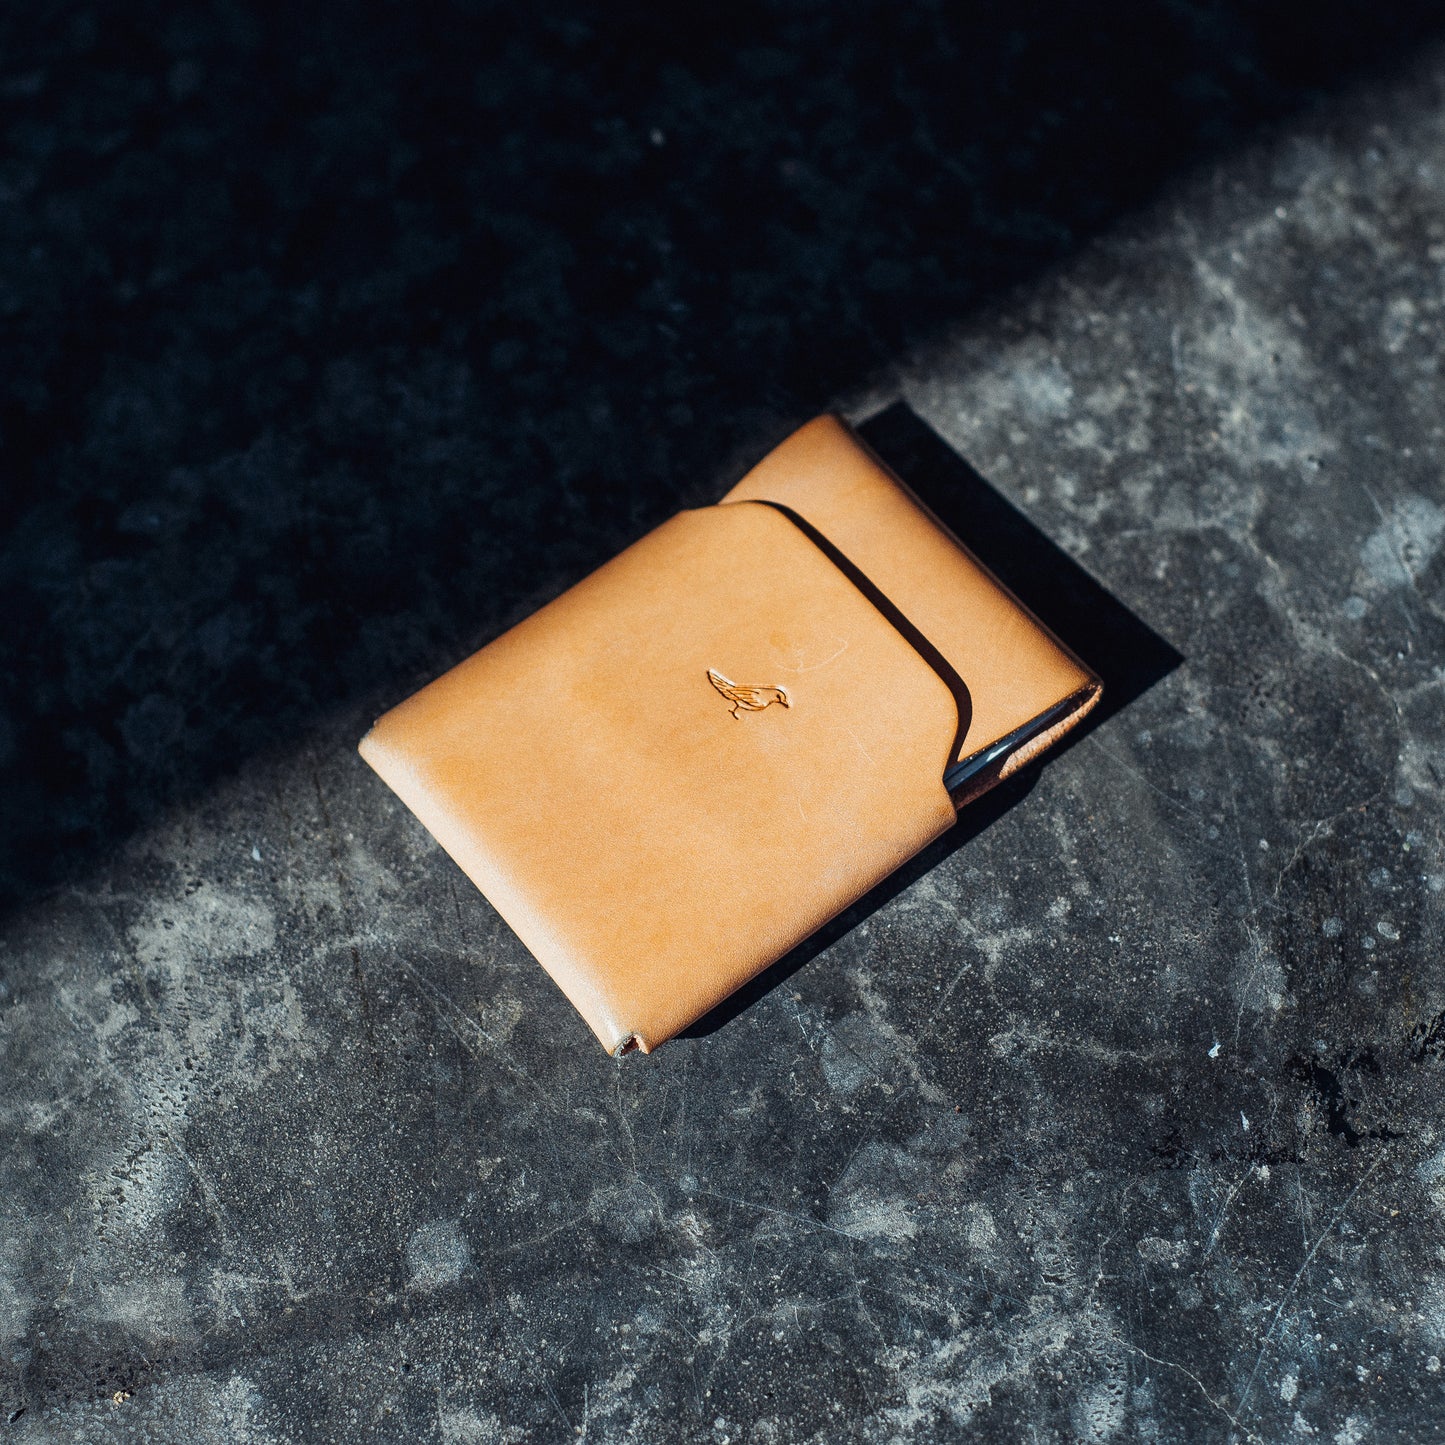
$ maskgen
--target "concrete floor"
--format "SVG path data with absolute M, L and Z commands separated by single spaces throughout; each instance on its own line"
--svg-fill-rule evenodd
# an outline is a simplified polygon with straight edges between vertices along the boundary
M 17 1441 L 1423 1441 L 1445 1437 L 1445 52 L 1355 80 L 1158 178 L 1153 203 L 1075 228 L 1090 234 L 828 369 L 820 396 L 772 369 L 750 411 L 743 356 L 776 343 L 788 368 L 808 351 L 806 307 L 770 340 L 770 293 L 740 314 L 753 330 L 698 361 L 686 286 L 662 279 L 647 324 L 678 354 L 639 370 L 624 323 L 616 388 L 648 377 L 644 412 L 613 392 L 606 357 L 528 356 L 545 318 L 557 233 L 540 231 L 507 260 L 529 319 L 459 340 L 447 329 L 445 267 L 421 243 L 321 297 L 292 261 L 234 256 L 72 384 L 73 435 L 44 434 L 43 366 L 16 416 L 54 492 L 34 484 L 4 546 L 31 607 L 12 674 L 32 679 L 37 699 L 11 703 L 10 902 L 0 919 L 0 1437 Z M 715 494 L 816 404 L 841 406 L 900 471 L 1107 675 L 1111 706 L 1092 729 L 1022 779 L 975 805 L 955 833 L 738 1002 L 652 1055 L 610 1059 L 490 907 L 353 753 L 369 717 L 677 507 Z M 35 226 L 86 235 L 58 181 L 28 195 Z M 155 92 L 204 98 L 210 62 L 173 58 Z M 368 311 L 416 309 L 433 328 L 404 344 Z M 430 300 L 386 290 L 394 272 L 442 267 Z M 886 286 L 839 333 L 875 337 Z M 45 100 L 49 71 L 9 81 L 11 101 Z M 560 367 L 565 415 L 537 389 Z M 48 671 L 23 650 L 55 638 Z

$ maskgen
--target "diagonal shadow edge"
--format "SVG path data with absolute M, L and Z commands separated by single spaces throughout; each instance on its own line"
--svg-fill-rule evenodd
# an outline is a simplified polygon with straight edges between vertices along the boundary
M 1242 29 L 1228 44 L 1205 45 L 1187 27 L 1139 67 L 1128 48 L 1166 13 L 1158 7 L 1083 7 L 1041 55 L 1066 65 L 1066 85 L 1026 47 L 1017 76 L 998 69 L 1015 44 L 1057 28 L 1052 11 L 965 18 L 974 85 L 919 62 L 938 47 L 881 48 L 871 31 L 842 28 L 862 66 L 840 116 L 881 95 L 885 112 L 827 194 L 843 215 L 886 214 L 886 255 L 854 247 L 848 225 L 812 236 L 791 189 L 813 173 L 775 165 L 788 115 L 765 124 L 756 191 L 740 185 L 725 122 L 697 131 L 688 170 L 713 186 L 695 193 L 663 167 L 679 147 L 653 148 L 636 191 L 557 186 L 549 171 L 514 203 L 523 219 L 567 196 L 556 230 L 585 256 L 606 256 L 634 208 L 675 219 L 700 276 L 725 275 L 773 207 L 783 272 L 753 262 L 759 299 L 740 319 L 728 288 L 699 287 L 687 324 L 665 321 L 625 366 L 618 358 L 647 318 L 603 264 L 588 291 L 608 304 L 563 315 L 550 336 L 567 365 L 492 367 L 497 347 L 514 347 L 515 288 L 494 286 L 501 258 L 536 255 L 524 225 L 499 240 L 485 207 L 471 232 L 444 209 L 437 234 L 472 245 L 385 308 L 319 311 L 294 335 L 269 309 L 208 344 L 205 387 L 165 425 L 117 432 L 102 401 L 107 371 L 137 369 L 127 405 L 148 416 L 158 338 L 210 326 L 217 284 L 259 275 L 314 301 L 343 259 L 358 267 L 381 241 L 369 172 L 312 197 L 278 198 L 245 174 L 212 246 L 203 227 L 183 286 L 171 279 L 144 303 L 56 267 L 57 296 L 3 318 L 21 389 L 0 401 L 0 589 L 11 634 L 0 643 L 0 916 L 96 864 L 170 806 L 187 804 L 258 753 L 291 742 L 337 706 L 372 715 L 489 638 L 724 477 L 730 458 L 755 457 L 872 368 L 1034 277 L 1156 198 L 1168 183 L 1356 87 L 1389 79 L 1441 31 L 1437 8 L 1405 0 L 1359 15 L 1342 2 L 1306 8 L 1278 1 L 1236 9 Z M 362 379 L 399 386 L 428 346 L 488 377 L 496 398 L 388 450 L 376 428 L 324 425 L 326 390 L 292 379 L 247 411 L 246 386 L 302 360 L 302 377 L 356 357 Z M 214 133 L 230 147 L 264 133 L 265 106 L 313 94 L 288 32 L 217 79 Z M 430 127 L 442 101 L 474 91 L 464 46 L 451 46 L 408 75 L 400 117 L 430 164 L 405 194 L 448 198 L 457 164 Z M 77 191 L 59 211 L 120 257 L 136 252 L 127 226 L 156 214 L 193 172 L 182 167 L 125 221 L 103 191 Z M 384 100 L 412 46 L 384 43 L 340 8 L 338 61 Z M 662 102 L 639 62 L 647 36 L 625 29 L 606 72 L 640 118 Z M 43 105 L 131 52 L 102 47 L 53 72 L 29 104 Z M 196 520 L 176 567 L 139 557 L 193 501 Z M 95 578 L 130 566 L 142 580 L 109 618 Z M 107 170 L 66 163 L 34 194 L 42 201 Z M 1097 76 L 1072 47 L 1080 32 L 1121 70 Z M 824 262 L 826 309 L 794 301 Z M 955 153 L 933 123 L 954 116 L 970 146 Z M 827 58 L 820 96 L 835 94 L 837 46 L 807 50 Z M 1127 703 L 1129 669 L 1088 726 Z M 709 54 L 723 76 L 737 49 L 725 33 Z M 756 89 L 744 74 L 730 93 L 746 118 Z M 578 102 L 579 125 L 590 131 L 596 74 Z M 677 398 L 687 419 L 664 424 L 662 402 Z M 633 420 L 610 431 L 595 418 L 615 411 Z M 147 647 L 176 620 L 180 642 Z M 185 163 L 213 178 L 207 151 Z M 239 102 L 267 97 L 257 116 Z

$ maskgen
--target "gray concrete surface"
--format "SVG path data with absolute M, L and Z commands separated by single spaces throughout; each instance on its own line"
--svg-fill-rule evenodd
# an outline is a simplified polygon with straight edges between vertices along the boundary
M 153 819 L 55 890 L 31 895 L 0 924 L 0 1437 L 20 1442 L 690 1440 L 1421 1441 L 1445 1436 L 1445 841 L 1441 828 L 1445 730 L 1445 388 L 1445 59 L 1437 54 L 1177 178 L 1152 208 L 835 397 L 897 454 L 946 443 L 1184 659 L 1052 761 L 738 1012 L 649 1056 L 610 1060 L 504 925 L 352 751 L 375 697 L 345 701 Z M 688 486 L 719 492 L 742 453 Z

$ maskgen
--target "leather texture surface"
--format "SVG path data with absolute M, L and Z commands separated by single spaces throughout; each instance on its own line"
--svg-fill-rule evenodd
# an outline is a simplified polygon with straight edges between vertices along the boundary
M 770 506 L 751 504 L 682 512 L 524 622 L 383 717 L 361 745 L 363 755 L 423 822 L 541 961 L 608 1048 L 651 1047 L 690 1023 L 865 892 L 952 824 L 957 814 L 941 782 L 957 723 L 950 690 L 896 629 L 786 516 Z M 757 694 L 752 710 L 730 699 L 709 676 L 710 670 Z
M 818 531 L 864 573 L 937 650 L 966 687 L 971 714 L 956 744 L 954 762 L 987 748 L 1066 698 L 1079 695 L 1079 719 L 1100 695 L 1099 679 L 1034 618 L 837 417 L 825 414 L 799 429 L 746 475 L 722 501 L 761 500 L 784 506 Z
M 1026 745 L 1035 752 L 1077 720 L 1098 695 L 1098 681 L 1031 618 L 834 417 L 821 418 L 794 434 L 717 505 L 678 514 L 533 615 L 379 719 L 359 751 L 484 893 L 561 987 L 609 1051 L 652 1047 L 687 1026 L 882 880 L 956 821 L 956 805 L 942 781 L 949 765 L 1076 698 L 1078 706 Z M 969 785 L 974 797 L 1016 761 L 1022 746 Z

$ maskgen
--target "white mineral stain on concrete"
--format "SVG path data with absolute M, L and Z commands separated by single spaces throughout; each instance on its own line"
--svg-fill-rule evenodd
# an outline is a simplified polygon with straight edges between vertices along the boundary
M 1082 1393 L 1072 1412 L 1076 1437 L 1082 1442 L 1101 1442 L 1115 1438 L 1124 1424 L 1127 1411 L 1127 1382 L 1121 1377 L 1112 1377 L 1098 1382 Z
M 1239 960 L 1231 984 L 1235 998 L 1241 1010 L 1247 1010 L 1257 1014 L 1278 1014 L 1288 1003 L 1288 979 L 1282 964 L 1274 954 L 1268 952 L 1258 953 L 1249 949 Z
M 163 827 L 135 841 L 128 850 L 138 861 L 158 860 L 170 884 L 150 887 L 137 911 L 134 898 L 103 888 L 71 895 L 71 926 L 37 936 L 25 963 L 34 976 L 55 978 L 54 998 L 76 1043 L 96 1126 L 85 1140 L 77 1176 L 90 1205 L 66 1224 L 70 1260 L 61 1301 L 71 1317 L 121 1329 L 142 1342 L 189 1339 L 197 1331 L 197 1309 L 178 1270 L 157 1245 L 178 1209 L 194 1198 L 224 1243 L 228 1219 L 206 1167 L 186 1146 L 193 1110 L 209 1107 L 212 1100 L 252 1092 L 267 1076 L 313 1054 L 294 978 L 276 957 L 276 921 L 271 907 L 210 877 L 198 879 L 197 853 L 221 852 L 224 844 L 191 824 L 189 828 Z M 88 928 L 106 946 L 85 948 L 88 968 L 76 968 L 77 935 Z M 22 1224 L 14 1232 L 18 1248 L 33 1226 Z
M 1365 1421 L 1356 1415 L 1348 1415 L 1340 1428 L 1333 1436 L 1334 1445 L 1359 1445 L 1366 1439 L 1368 1427 Z
M 991 1212 L 985 1205 L 975 1203 L 968 1207 L 964 1229 L 964 1237 L 970 1249 L 990 1255 L 998 1244 L 999 1232 Z
M 967 378 L 967 397 L 955 413 L 961 425 L 971 428 L 984 418 L 994 422 L 1023 421 L 1036 425 L 1070 417 L 1076 393 L 1072 379 L 1045 339 L 1031 335 L 1001 349 L 989 368 L 977 370 Z M 926 393 L 930 388 L 926 381 L 920 389 Z
M 836 1094 L 849 1097 L 869 1081 L 870 1075 L 866 1054 L 859 1051 L 855 1041 L 843 1036 L 842 1025 L 826 1034 L 823 1041 L 820 1059 L 823 1074 L 830 1089 Z
M 854 1238 L 899 1241 L 913 1238 L 917 1232 L 917 1224 L 906 1202 L 899 1198 L 871 1194 L 868 1190 L 860 1190 L 851 1197 L 844 1206 L 833 1213 L 831 1221 L 834 1227 Z
M 879 989 L 871 973 L 863 968 L 853 968 L 849 975 L 862 1006 L 857 1029 L 854 1035 L 853 1051 L 880 1080 L 886 1092 L 898 1086 L 911 1087 L 925 1101 L 942 1106 L 947 1102 L 947 1094 L 929 1076 L 920 1059 L 917 1040 L 906 1031 L 899 1029 L 890 1017 L 886 994 Z M 866 1036 L 869 1050 L 864 1050 L 862 1040 Z
M 882 1362 L 893 1371 L 903 1403 L 882 1412 L 893 1439 L 910 1441 L 936 1438 L 939 1418 L 966 1429 L 978 1411 L 991 1404 L 994 1389 L 1012 1382 L 1035 1379 L 1041 1371 L 1058 1369 L 1069 1355 L 1083 1348 L 1086 1362 L 1112 1382 L 1118 1370 L 1117 1350 L 1104 1348 L 1102 1341 L 1114 1333 L 1101 1321 L 1092 1326 L 1087 1312 L 1055 1312 L 1051 1303 L 997 1328 L 985 1330 L 961 1329 L 957 1334 L 920 1349 L 898 1345 L 882 1352 Z M 1074 1411 L 1075 1424 L 1091 1430 L 1098 1424 L 1106 1427 L 1117 1417 L 1110 1401 L 1092 1399 L 1092 1388 Z M 1098 1434 L 1082 1438 L 1107 1439 Z
M 1183 1258 L 1188 1252 L 1188 1246 L 1180 1241 L 1167 1240 L 1158 1236 L 1147 1236 L 1140 1239 L 1135 1248 L 1140 1257 L 1154 1264 L 1168 1264 Z
M 206 880 L 189 895 L 163 897 L 128 931 L 139 958 L 148 966 L 160 968 L 173 977 L 184 978 L 198 961 L 229 957 L 252 957 L 275 946 L 274 916 L 266 905 L 229 892 Z
M 1387 304 L 1381 328 L 1381 337 L 1387 351 L 1396 354 L 1403 350 L 1415 328 L 1418 310 L 1413 300 L 1407 297 L 1395 297 Z
M 917 1160 L 907 1152 L 870 1142 L 858 1151 L 830 1192 L 828 1218 L 832 1227 L 854 1238 L 899 1243 L 912 1239 L 919 1230 L 915 1214 L 903 1196 L 900 1185 L 915 1173 L 918 1167 Z
M 279 1445 L 278 1437 L 261 1421 L 265 1403 L 254 1381 L 244 1374 L 201 1374 L 177 1376 L 117 1400 L 109 1395 L 48 1413 L 47 1424 L 64 1422 L 64 1433 L 43 1433 L 33 1438 L 48 1441 L 58 1439 L 91 1441 L 184 1442 L 188 1445 Z
M 1067 373 L 1055 357 L 1045 361 L 1035 360 L 1024 362 L 1014 368 L 1009 378 L 1022 410 L 1026 416 L 1038 421 L 1058 419 L 1068 416 L 1073 402 L 1074 390 Z
M 526 1432 L 518 1428 L 505 1426 L 497 1416 L 490 1412 L 442 1405 L 438 1411 L 438 1427 L 443 1445 L 513 1445 L 526 1439 Z
M 1431 1344 L 1445 1343 L 1445 1277 L 1437 1274 L 1422 1280 L 1417 1287 L 1417 1306 L 1423 1334 Z
M 1434 1185 L 1445 1182 L 1445 1146 L 1416 1166 L 1416 1177 L 1428 1185 Z
M 1360 550 L 1360 563 L 1364 576 L 1381 588 L 1412 587 L 1434 560 L 1445 534 L 1445 511 L 1428 498 L 1410 494 L 1389 507 L 1379 525 L 1369 536 Z
M 909 1052 L 909 1041 L 901 1037 L 886 1017 L 885 1006 L 873 986 L 873 980 L 861 969 L 852 973 L 865 1009 L 844 1017 L 822 1034 L 819 1055 L 823 1076 L 834 1093 L 849 1098 L 868 1083 L 880 1084 L 888 1094 L 906 1077 L 911 1077 L 918 1088 L 926 1090 L 929 1086 L 918 1073 L 916 1061 Z
M 408 1240 L 405 1251 L 411 1288 L 428 1291 L 456 1284 L 471 1261 L 471 1251 L 457 1220 L 441 1220 L 427 1223 L 416 1229 Z
M 178 1275 L 159 1272 L 154 1265 L 141 1264 L 135 1267 L 144 1272 L 135 1277 L 106 1277 L 107 1267 L 118 1268 L 123 1257 L 118 1250 L 112 1254 L 108 1265 L 104 1257 L 90 1260 L 90 1292 L 79 1312 L 95 1320 L 121 1326 L 141 1341 L 161 1342 L 187 1338 L 195 1333 L 195 1316 L 183 1282 Z
M 1203 404 L 1213 407 L 1218 441 L 1237 464 L 1247 468 L 1263 462 L 1280 465 L 1325 456 L 1335 450 L 1335 443 L 1321 425 L 1311 401 L 1313 368 L 1293 328 L 1250 299 L 1245 286 L 1229 273 L 1223 261 L 1212 263 L 1201 258 L 1195 265 L 1201 289 L 1216 303 L 1218 319 L 1213 326 L 1181 339 L 1176 349 L 1176 369 L 1185 385 L 1194 387 Z
M 5 1221 L 0 1223 L 4 1235 L 0 1237 L 0 1352 L 7 1351 L 10 1345 L 24 1336 L 29 1326 L 31 1299 L 20 1289 L 20 1266 L 18 1240 Z

